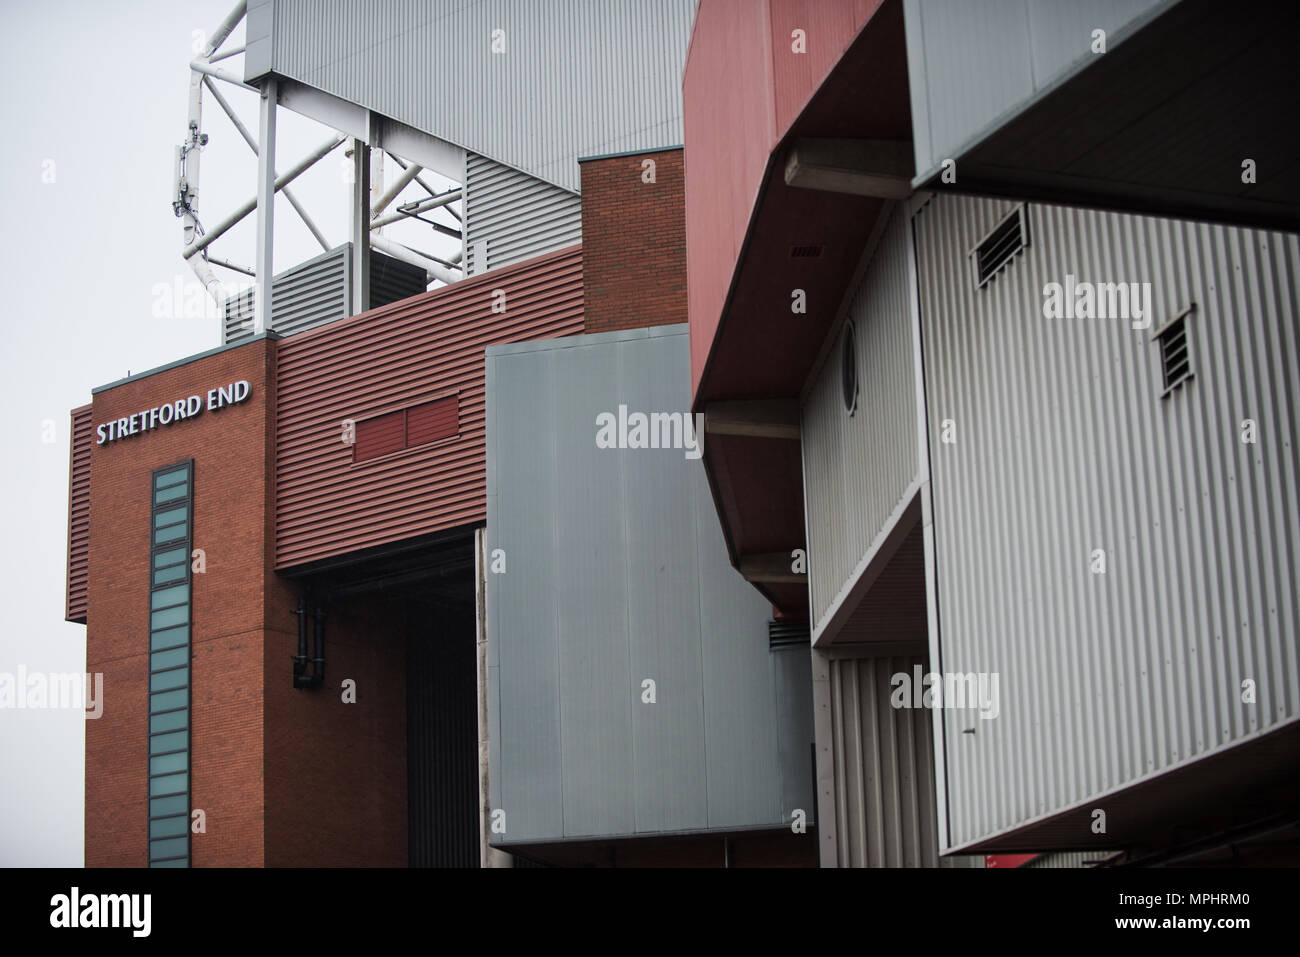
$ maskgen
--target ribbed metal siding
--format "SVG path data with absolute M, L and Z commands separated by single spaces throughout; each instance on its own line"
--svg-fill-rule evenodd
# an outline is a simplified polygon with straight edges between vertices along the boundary
M 778 136 L 783 135 L 854 39 L 882 4 L 882 0 L 767 0 L 771 25 L 772 61 L 771 82 Z M 805 40 L 803 52 L 795 53 L 793 35 L 795 28 L 804 31 Z
M 962 0 L 903 0 L 917 175 L 923 175 L 937 167 L 944 158 L 956 156 L 976 138 L 1040 92 L 1102 58 L 1090 50 L 1094 28 L 1106 30 L 1108 53 L 1114 50 L 1122 30 L 1144 14 L 1171 0 L 984 0 L 976 5 Z
M 286 339 L 277 349 L 276 506 L 276 563 L 278 568 L 484 520 L 484 350 L 486 345 L 573 334 L 582 328 L 581 248 L 574 247 L 484 276 L 484 280 L 469 279 Z M 452 390 L 460 393 L 460 437 L 371 462 L 352 463 L 352 448 L 342 441 L 342 423 L 429 400 Z M 506 291 L 506 313 L 492 312 L 494 288 Z
M 86 405 L 72 410 L 70 414 L 70 446 L 69 507 L 65 620 L 85 623 L 88 605 L 91 458 L 94 436 L 92 425 L 92 405 Z
M 802 415 L 802 445 L 813 622 L 820 626 L 831 603 L 849 584 L 854 571 L 917 476 L 918 458 L 911 297 L 908 262 L 911 233 L 905 210 L 895 208 L 847 313 L 855 328 L 858 406 L 852 417 L 845 410 L 842 395 L 842 342 L 837 328 L 834 343 L 804 403 Z
M 890 677 L 897 672 L 912 674 L 914 664 L 926 668 L 924 657 L 831 659 L 830 663 L 830 694 L 837 863 L 842 867 L 939 867 L 931 711 L 923 709 L 892 708 L 890 701 Z
M 363 4 L 345 0 L 276 0 L 271 69 L 575 192 L 579 189 L 578 157 L 681 144 L 681 79 L 695 0 L 528 0 L 503 0 L 450 4 L 418 0 L 384 0 Z M 505 30 L 505 54 L 492 53 L 493 30 Z
M 678 449 L 602 450 L 595 445 L 597 415 L 625 403 L 631 411 L 685 412 L 689 401 L 688 339 L 683 326 L 633 330 L 488 351 L 489 473 L 487 552 L 504 551 L 505 573 L 487 575 L 492 807 L 506 811 L 507 830 L 497 844 L 789 825 L 794 808 L 812 811 L 811 692 L 806 648 L 769 652 L 767 624 L 771 608 L 730 566 L 701 463 Z M 641 702 L 644 679 L 656 681 L 656 703 Z
M 474 274 L 507 265 L 581 241 L 581 203 L 578 196 L 535 177 L 472 153 L 468 155 L 464 207 L 464 242 L 469 273 Z M 486 243 L 486 263 L 477 262 L 479 243 Z
M 943 670 L 1001 672 L 1002 710 L 998 719 L 979 721 L 976 735 L 946 734 L 952 845 L 958 846 L 1121 787 L 1298 716 L 1300 680 L 1295 637 L 1300 624 L 1297 417 L 1300 383 L 1297 337 L 1300 238 L 1291 235 L 1050 206 L 1029 206 L 1030 247 L 984 290 L 976 290 L 967 253 L 1013 207 L 1001 201 L 939 195 L 916 218 Z M 1083 280 L 1152 282 L 1152 328 L 1133 331 L 1125 320 L 1046 320 L 1043 287 L 1069 273 Z M 1193 301 L 1197 308 L 1188 320 L 1195 379 L 1162 400 L 1158 348 L 1149 333 Z M 1258 445 L 1239 441 L 1244 418 L 1258 421 Z M 1258 682 L 1258 704 L 1240 703 L 1244 678 Z M 957 444 L 936 441 L 944 418 L 955 421 Z M 1091 551 L 1106 550 L 1106 575 L 1090 573 Z
M 348 263 L 350 244 L 346 244 L 275 276 L 272 286 L 272 311 L 275 330 L 283 336 L 346 316 Z M 252 338 L 255 300 L 254 289 L 245 290 L 227 304 L 223 331 L 225 344 Z
M 346 317 L 349 292 L 351 243 L 347 243 L 277 275 L 272 286 L 273 329 L 283 337 Z M 370 309 L 422 293 L 428 288 L 423 270 L 372 249 L 370 253 L 371 269 Z M 223 342 L 227 344 L 253 338 L 254 292 L 248 288 L 228 303 L 223 329 Z
M 478 867 L 479 859 L 477 705 L 474 622 L 472 609 L 443 609 L 407 640 L 407 707 L 408 860 L 411 867 Z

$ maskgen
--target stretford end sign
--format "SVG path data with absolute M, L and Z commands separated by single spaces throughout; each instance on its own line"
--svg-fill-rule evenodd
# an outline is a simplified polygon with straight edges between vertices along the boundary
M 246 379 L 208 390 L 205 397 L 197 394 L 182 398 L 121 418 L 103 423 L 96 427 L 97 445 L 102 445 L 133 435 L 196 417 L 206 410 L 212 412 L 228 405 L 240 404 L 252 395 L 252 386 Z

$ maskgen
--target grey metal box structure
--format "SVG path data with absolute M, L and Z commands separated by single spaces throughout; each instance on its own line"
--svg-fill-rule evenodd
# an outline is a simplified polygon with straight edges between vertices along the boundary
M 811 673 L 809 655 L 801 649 L 768 649 L 769 605 L 730 567 L 702 466 L 682 448 L 598 448 L 597 415 L 606 411 L 686 413 L 689 408 L 688 335 L 683 325 L 490 347 L 487 351 L 487 605 L 491 806 L 505 813 L 505 833 L 491 836 L 500 845 L 593 838 L 788 827 L 796 809 L 813 819 Z M 655 681 L 655 703 L 644 702 L 646 679 Z

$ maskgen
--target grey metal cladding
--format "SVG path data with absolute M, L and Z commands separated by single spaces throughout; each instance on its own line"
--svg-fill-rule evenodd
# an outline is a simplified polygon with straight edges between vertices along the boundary
M 891 705 L 891 676 L 899 672 L 912 676 L 915 666 L 926 670 L 924 657 L 839 658 L 830 660 L 829 703 L 832 733 L 830 743 L 834 767 L 835 859 L 840 867 L 939 867 L 931 711 L 924 708 L 896 708 Z
M 1108 52 L 1121 40 L 1126 27 L 1177 0 L 980 0 L 903 0 L 912 109 L 917 182 L 927 180 L 944 159 L 958 156 L 977 139 L 1047 88 L 1089 65 L 1099 56 L 1091 50 L 1093 30 L 1106 31 Z
M 467 268 L 470 275 L 531 258 L 581 241 L 581 205 L 579 197 L 563 189 L 472 152 L 467 157 L 464 209 L 464 244 Z M 478 261 L 480 243 L 486 243 L 486 263 Z
M 346 243 L 275 276 L 272 286 L 272 319 L 275 331 L 284 337 L 345 317 L 349 293 L 350 243 Z M 423 293 L 428 285 L 425 274 L 418 268 L 372 249 L 370 253 L 371 267 L 370 308 Z M 252 288 L 240 292 L 228 302 L 223 323 L 223 344 L 251 339 L 253 335 L 254 298 Z
M 690 395 L 687 327 L 672 326 L 490 347 L 487 351 L 488 464 L 487 551 L 502 550 L 507 571 L 488 575 L 489 696 L 494 710 L 490 779 L 492 807 L 506 812 L 507 832 L 492 837 L 499 844 L 789 825 L 791 810 L 812 807 L 811 697 L 806 648 L 768 651 L 769 605 L 731 569 L 701 463 L 682 448 L 602 449 L 595 444 L 600 412 L 688 412 Z M 654 681 L 654 704 L 642 701 L 646 681 Z
M 896 206 L 873 253 L 867 272 L 849 307 L 847 318 L 855 324 L 858 406 L 852 417 L 845 410 L 841 393 L 842 342 L 836 329 L 834 342 L 803 401 L 802 428 L 812 618 L 815 628 L 823 623 L 829 609 L 855 579 L 855 571 L 918 476 L 918 429 L 912 331 L 912 302 L 909 269 L 910 226 L 905 210 Z
M 1300 237 L 1290 234 L 1038 204 L 1027 206 L 1030 245 L 996 280 L 977 290 L 967 252 L 1014 207 L 1006 201 L 938 195 L 914 217 L 920 288 L 942 663 L 947 672 L 1000 672 L 1001 714 L 977 723 L 976 734 L 945 735 L 951 847 L 959 847 L 1137 782 L 1289 722 L 1300 716 L 1300 556 L 1300 444 L 1296 443 L 1300 400 Z M 1147 315 L 1139 319 L 1045 319 L 1046 285 L 1078 282 L 1151 283 Z M 1194 378 L 1163 398 L 1159 349 L 1151 333 L 1193 303 L 1187 323 Z M 936 441 L 944 419 L 952 420 L 956 442 Z M 1242 703 L 1242 681 L 1255 681 L 1257 703 Z M 1242 442 L 1247 419 L 1256 425 L 1256 442 Z M 1105 574 L 1094 573 L 1097 549 L 1105 553 Z
M 694 0 L 491 0 L 437 3 L 429 0 L 276 0 L 271 69 L 576 193 L 580 187 L 577 157 L 660 147 L 682 143 L 681 80 L 694 12 Z

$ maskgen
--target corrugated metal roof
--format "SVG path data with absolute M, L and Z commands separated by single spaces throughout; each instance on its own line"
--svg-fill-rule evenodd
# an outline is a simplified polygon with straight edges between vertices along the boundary
M 577 156 L 657 147 L 682 141 L 681 78 L 695 5 L 694 0 L 483 0 L 471 3 L 435 3 L 424 0 L 376 0 L 362 5 L 346 0 L 275 0 L 270 62 L 257 66 L 302 82 L 574 192 L 579 188 Z

